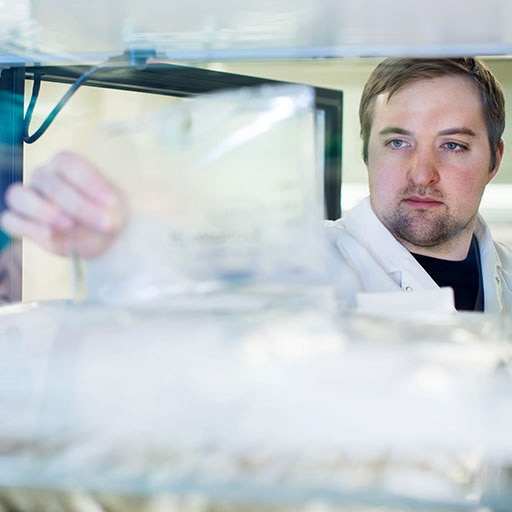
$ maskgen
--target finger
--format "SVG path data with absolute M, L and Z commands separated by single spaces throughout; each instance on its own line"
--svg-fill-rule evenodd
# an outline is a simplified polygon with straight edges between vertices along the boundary
M 5 210 L 0 216 L 0 224 L 3 229 L 14 237 L 22 238 L 26 236 L 45 249 L 62 256 L 70 255 L 69 248 L 62 245 L 56 244 L 56 238 L 54 232 L 50 226 L 31 221 L 31 220 L 18 215 L 11 211 Z M 62 238 L 59 239 L 62 243 Z
M 60 177 L 93 201 L 105 206 L 109 206 L 116 201 L 117 190 L 113 184 L 102 175 L 95 166 L 82 157 L 74 153 L 68 152 L 60 152 L 51 161 L 50 165 Z
M 39 224 L 45 224 L 60 230 L 69 230 L 74 224 L 73 220 L 61 210 L 38 194 L 32 189 L 25 187 L 20 183 L 15 183 L 8 188 L 5 195 L 5 199 L 6 205 L 18 215 Z
M 56 209 L 62 210 L 66 214 L 81 223 L 93 229 L 100 231 L 108 232 L 113 229 L 113 222 L 111 209 L 93 200 L 81 190 L 76 188 L 68 181 L 62 178 L 61 173 L 57 173 L 54 168 L 48 165 L 36 169 L 33 174 L 31 184 L 34 190 L 54 205 Z
M 27 238 L 49 252 L 65 257 L 73 255 L 78 255 L 87 259 L 95 258 L 103 254 L 110 246 L 115 238 L 110 236 L 106 236 L 79 226 L 75 227 L 71 230 L 64 232 L 36 222 L 18 215 L 11 211 L 5 210 L 0 216 L 0 226 L 7 232 L 17 238 Z

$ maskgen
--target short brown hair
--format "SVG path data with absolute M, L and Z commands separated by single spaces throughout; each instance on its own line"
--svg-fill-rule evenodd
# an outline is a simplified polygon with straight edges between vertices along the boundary
M 360 103 L 359 112 L 364 163 L 368 163 L 368 147 L 376 99 L 382 93 L 387 93 L 389 98 L 401 88 L 415 81 L 440 77 L 448 75 L 455 75 L 468 77 L 476 86 L 480 94 L 483 113 L 486 122 L 491 153 L 491 171 L 496 166 L 496 157 L 500 142 L 505 126 L 505 102 L 502 87 L 494 75 L 480 59 L 469 57 L 467 58 L 438 58 L 434 59 L 412 58 L 389 58 L 384 60 L 374 69 L 364 87 Z

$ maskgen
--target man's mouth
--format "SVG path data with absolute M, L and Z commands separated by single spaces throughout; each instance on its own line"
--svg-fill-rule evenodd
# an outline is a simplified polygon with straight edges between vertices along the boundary
M 407 197 L 403 199 L 403 203 L 418 209 L 432 209 L 444 204 L 440 201 L 429 196 L 413 195 Z

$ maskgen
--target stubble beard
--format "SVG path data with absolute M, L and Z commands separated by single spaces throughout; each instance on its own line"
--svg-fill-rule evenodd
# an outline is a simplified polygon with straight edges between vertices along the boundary
M 399 241 L 408 243 L 414 246 L 429 248 L 445 244 L 456 238 L 470 224 L 472 219 L 465 221 L 461 221 L 454 218 L 447 209 L 443 213 L 420 210 L 410 211 L 403 205 L 399 204 L 396 209 L 384 218 L 384 223 L 388 229 Z

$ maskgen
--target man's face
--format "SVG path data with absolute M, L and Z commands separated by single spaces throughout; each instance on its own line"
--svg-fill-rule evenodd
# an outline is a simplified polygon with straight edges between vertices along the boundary
M 368 165 L 371 205 L 381 222 L 411 251 L 451 259 L 462 259 L 467 252 L 482 194 L 486 185 L 497 171 L 502 153 L 501 146 L 495 169 L 490 170 L 491 154 L 487 131 L 477 88 L 467 79 L 456 75 L 412 82 L 398 91 L 389 100 L 387 93 L 381 94 L 376 100 L 373 122 L 369 140 Z

